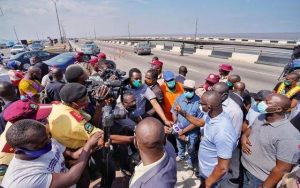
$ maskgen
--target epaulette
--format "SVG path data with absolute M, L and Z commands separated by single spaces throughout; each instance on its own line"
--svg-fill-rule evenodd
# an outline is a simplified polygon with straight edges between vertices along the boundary
M 71 116 L 75 118 L 77 122 L 80 122 L 84 120 L 84 117 L 79 113 L 74 111 L 70 111 Z

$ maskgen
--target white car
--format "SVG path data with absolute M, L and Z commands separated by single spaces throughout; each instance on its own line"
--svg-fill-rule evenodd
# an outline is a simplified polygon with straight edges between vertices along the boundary
M 13 46 L 11 50 L 11 54 L 14 55 L 19 53 L 22 52 L 28 51 L 28 48 L 25 46 L 21 44 L 17 44 Z

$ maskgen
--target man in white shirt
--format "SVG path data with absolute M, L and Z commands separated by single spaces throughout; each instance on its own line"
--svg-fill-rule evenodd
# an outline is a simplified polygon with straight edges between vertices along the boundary
M 24 119 L 16 122 L 6 131 L 6 138 L 9 145 L 15 148 L 15 155 L 11 162 L 3 179 L 1 186 L 6 187 L 24 187 L 37 188 L 60 187 L 69 187 L 77 183 L 87 163 L 89 156 L 102 135 L 101 133 L 95 133 L 87 142 L 84 147 L 79 150 L 75 153 L 69 154 L 69 157 L 78 158 L 77 163 L 71 167 L 69 172 L 65 166 L 63 155 L 67 154 L 66 148 L 53 139 L 50 139 L 45 127 L 42 123 L 31 119 Z

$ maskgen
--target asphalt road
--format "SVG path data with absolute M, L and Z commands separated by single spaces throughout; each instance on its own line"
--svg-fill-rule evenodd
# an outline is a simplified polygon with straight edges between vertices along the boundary
M 185 65 L 188 70 L 187 78 L 190 79 L 195 80 L 198 86 L 202 84 L 209 73 L 218 73 L 218 66 L 223 63 L 228 63 L 232 65 L 234 69 L 232 74 L 237 74 L 241 76 L 243 82 L 245 82 L 246 86 L 249 91 L 254 92 L 258 91 L 262 89 L 273 89 L 282 70 L 282 68 L 269 65 L 255 64 L 223 59 L 208 57 L 204 57 L 190 54 L 186 54 L 183 56 L 178 56 L 180 55 L 168 51 L 152 50 L 152 55 L 142 56 L 137 55 L 133 53 L 133 46 L 128 46 L 112 44 L 96 42 L 100 47 L 102 52 L 106 53 L 108 59 L 110 59 L 116 62 L 118 68 L 128 72 L 130 69 L 135 67 L 140 69 L 144 74 L 150 67 L 150 63 L 153 56 L 158 56 L 160 60 L 164 63 L 163 70 L 169 70 L 173 71 L 177 73 L 178 69 L 181 65 Z M 80 42 L 75 44 L 81 46 L 83 42 Z

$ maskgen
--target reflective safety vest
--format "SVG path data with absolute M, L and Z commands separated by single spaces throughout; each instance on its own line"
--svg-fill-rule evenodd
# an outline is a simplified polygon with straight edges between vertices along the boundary
M 300 86 L 298 86 L 298 85 L 292 88 L 286 93 L 285 92 L 285 87 L 286 87 L 284 83 L 282 82 L 278 88 L 277 91 L 278 94 L 282 94 L 288 97 L 289 98 L 293 97 L 296 93 L 300 92 Z

